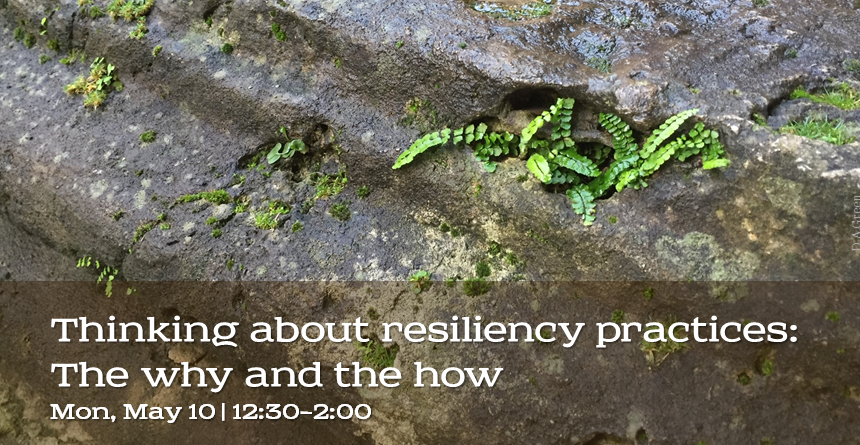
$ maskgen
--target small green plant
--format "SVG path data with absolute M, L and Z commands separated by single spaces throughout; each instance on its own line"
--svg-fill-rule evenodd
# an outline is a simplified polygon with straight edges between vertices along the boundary
M 124 210 L 120 209 L 121 210 L 118 210 L 111 215 L 114 220 L 117 221 L 122 218 L 125 214 Z
M 26 30 L 23 25 L 16 27 L 13 31 L 13 37 L 15 41 L 22 41 L 26 36 Z
M 281 159 L 292 158 L 297 153 L 307 153 L 307 146 L 302 140 L 296 139 L 286 144 L 278 143 L 269 151 L 266 157 L 267 161 L 270 165 L 275 163 Z
M 291 232 L 294 233 L 298 232 L 302 230 L 303 230 L 303 223 L 300 222 L 300 221 L 296 221 L 292 224 L 291 228 Z
M 147 18 L 143 17 L 138 18 L 136 28 L 130 32 L 129 37 L 135 39 L 139 40 L 143 38 L 149 31 L 146 25 L 146 19 Z
M 205 223 L 207 225 L 213 225 L 219 223 L 219 219 L 213 216 L 208 218 Z
M 451 229 L 450 225 L 446 222 L 442 222 L 439 227 L 439 230 L 444 233 L 447 233 L 451 231 Z
M 169 230 L 171 227 L 169 223 L 161 223 L 159 227 L 161 231 L 162 230 Z
M 213 238 L 217 238 L 221 237 L 223 233 L 221 228 L 216 228 L 212 230 L 211 235 Z
M 860 74 L 860 60 L 852 58 L 849 58 L 842 61 L 842 66 L 845 70 L 854 74 Z
M 231 258 L 227 260 L 226 265 L 228 271 L 232 271 L 233 268 L 235 264 L 235 260 L 232 258 Z
M 494 241 L 490 241 L 487 248 L 487 253 L 491 256 L 495 256 L 499 255 L 502 251 L 502 247 L 501 246 L 498 242 Z
M 337 70 L 338 69 L 341 67 L 342 62 L 340 58 L 339 57 L 335 57 L 331 60 Z
M 270 201 L 268 205 L 268 209 L 265 211 L 256 212 L 253 214 L 256 228 L 267 230 L 273 230 L 280 225 L 279 216 L 288 214 L 292 209 L 287 205 L 278 201 Z
M 612 322 L 618 324 L 623 323 L 625 319 L 625 315 L 624 311 L 620 310 L 614 310 L 611 317 Z
M 27 33 L 23 40 L 23 43 L 25 47 L 29 49 L 33 47 L 36 43 L 37 39 L 35 35 L 31 33 Z
M 151 143 L 155 141 L 157 134 L 157 132 L 153 130 L 150 130 L 146 131 L 140 135 L 140 141 L 144 143 Z
M 684 343 L 680 343 L 673 340 L 671 336 L 666 335 L 666 341 L 658 341 L 652 342 L 647 340 L 647 333 L 656 330 L 656 326 L 646 330 L 640 345 L 640 350 L 644 353 L 649 364 L 653 367 L 657 367 L 673 353 L 681 351 L 688 346 Z M 662 326 L 662 330 L 665 334 L 671 325 L 675 322 L 674 318 L 670 318 L 667 322 L 659 322 Z M 675 330 L 674 334 L 676 339 L 685 336 L 682 329 L 679 325 Z
M 491 286 L 491 282 L 485 281 L 483 278 L 478 277 L 466 279 L 463 283 L 463 289 L 464 293 L 468 296 L 477 296 L 482 295 L 488 292 Z
M 224 190 L 215 190 L 208 192 L 200 192 L 200 193 L 184 195 L 177 199 L 173 206 L 180 204 L 188 203 L 203 200 L 218 205 L 227 204 L 233 201 L 229 194 Z
M 468 46 L 467 45 L 465 42 L 462 42 L 458 44 L 459 48 L 464 49 Z
M 485 1 L 477 2 L 472 6 L 476 11 L 484 13 L 494 18 L 501 18 L 513 21 L 538 18 L 550 15 L 552 11 L 552 5 L 550 1 L 542 0 L 537 0 L 517 7 L 501 5 L 495 2 L 487 2 Z
M 789 97 L 792 99 L 800 99 L 805 98 L 817 103 L 829 104 L 844 110 L 854 110 L 860 108 L 860 94 L 852 88 L 847 83 L 841 83 L 834 89 L 825 89 L 824 92 L 817 94 L 809 93 L 801 86 L 794 90 Z
M 369 318 L 374 321 L 379 319 L 380 315 L 378 311 L 372 306 L 370 307 L 369 307 L 366 313 L 367 313 L 368 318 Z
M 488 263 L 484 262 L 485 261 L 481 261 L 476 264 L 476 276 L 479 278 L 485 278 L 491 276 L 491 269 Z
M 752 119 L 755 124 L 761 127 L 768 127 L 768 124 L 766 118 L 762 115 L 758 113 L 753 113 L 752 115 Z
M 825 318 L 825 319 L 834 323 L 838 323 L 839 322 L 841 317 L 839 313 L 835 311 L 830 311 L 826 313 Z
M 148 14 L 154 5 L 155 0 L 112 0 L 107 6 L 107 11 L 111 18 L 115 20 L 121 18 L 128 22 L 134 21 L 144 17 Z
M 224 43 L 221 48 L 222 53 L 229 55 L 234 51 L 234 48 L 232 44 L 228 43 Z
M 613 225 L 618 223 L 618 219 L 617 216 L 613 215 L 609 215 L 611 216 L 607 217 L 607 222 L 608 222 Z
M 368 197 L 370 195 L 371 191 L 369 187 L 365 185 L 362 185 L 356 189 L 356 196 L 360 199 L 364 199 Z
M 599 122 L 612 137 L 613 144 L 612 150 L 579 150 L 573 138 L 572 121 L 574 100 L 561 98 L 547 111 L 538 116 L 517 136 L 506 132 L 502 133 L 493 132 L 483 123 L 452 130 L 446 128 L 421 137 L 399 156 L 392 168 L 398 169 L 412 162 L 416 156 L 430 149 L 450 142 L 457 146 L 470 147 L 487 172 L 495 172 L 498 158 L 506 156 L 526 157 L 530 152 L 526 165 L 533 175 L 543 183 L 565 191 L 575 213 L 580 215 L 585 225 L 591 225 L 595 220 L 596 200 L 608 194 L 611 187 L 620 192 L 626 188 L 638 189 L 648 186 L 644 179 L 652 175 L 671 158 L 683 161 L 695 155 L 702 155 L 704 169 L 727 167 L 731 162 L 724 157 L 723 147 L 715 131 L 705 129 L 703 123 L 698 123 L 686 134 L 676 135 L 684 123 L 697 113 L 697 109 L 686 110 L 669 118 L 639 146 L 630 127 L 617 116 L 610 114 L 600 114 Z M 544 124 L 552 125 L 550 140 L 534 138 Z M 614 149 L 614 160 L 605 170 L 598 167 L 609 158 Z
M 761 361 L 758 371 L 764 376 L 768 376 L 772 375 L 773 371 L 773 362 L 770 358 L 766 358 Z
M 514 266 L 518 265 L 520 262 L 520 260 L 517 255 L 512 252 L 510 252 L 505 256 L 505 260 L 509 265 Z
M 78 260 L 77 265 L 78 268 L 88 268 L 93 267 L 99 274 L 97 281 L 100 285 L 104 280 L 106 286 L 105 293 L 107 297 L 112 297 L 112 292 L 113 282 L 118 274 L 118 270 L 88 256 L 84 256 Z
M 395 46 L 396 46 L 397 49 L 399 49 L 404 45 L 404 41 L 400 40 L 401 41 L 397 41 Z
M 784 55 L 787 59 L 794 59 L 798 57 L 798 51 L 794 48 L 789 48 L 785 50 Z
M 86 54 L 77 50 L 73 48 L 67 56 L 60 59 L 60 63 L 68 66 L 73 64 L 79 60 L 82 64 L 86 59 Z
M 611 61 L 606 57 L 590 57 L 585 60 L 585 64 L 595 69 L 601 73 L 611 73 Z
M 802 122 L 792 121 L 779 129 L 780 133 L 792 134 L 813 139 L 821 140 L 836 145 L 844 145 L 853 142 L 856 138 L 849 133 L 845 127 L 843 121 L 839 120 L 831 121 L 827 118 L 821 119 L 812 117 L 808 117 Z
M 348 181 L 345 170 L 338 173 L 329 175 L 318 175 L 315 180 L 316 193 L 314 197 L 314 200 L 327 198 L 336 196 L 341 193 L 346 186 Z
M 282 30 L 279 24 L 275 23 L 271 24 L 271 28 L 273 35 L 277 40 L 282 41 L 286 41 L 287 37 L 286 33 Z
M 153 57 L 157 57 L 159 55 L 163 48 L 162 49 L 162 45 L 158 45 L 153 48 L 152 55 Z
M 51 60 L 51 57 L 43 54 L 39 56 L 39 63 L 42 64 L 43 64 Z
M 55 52 L 55 53 L 59 53 L 60 49 L 60 44 L 58 39 L 54 38 L 47 40 L 46 47 L 49 49 Z
M 409 277 L 410 287 L 415 294 L 418 294 L 423 291 L 428 289 L 430 285 L 430 274 L 426 271 L 422 270 L 418 270 Z
M 750 376 L 747 372 L 743 372 L 739 374 L 738 374 L 736 379 L 739 384 L 743 386 L 745 386 L 749 385 L 752 381 L 752 376 Z
M 774 443 L 772 439 L 765 437 L 766 438 L 762 438 L 760 442 L 760 445 L 774 445 Z
M 385 368 L 393 367 L 399 347 L 396 343 L 391 346 L 386 348 L 379 339 L 371 339 L 370 341 L 362 343 L 358 342 L 355 343 L 356 347 L 361 354 L 361 358 L 364 363 L 377 370 L 381 370 Z
M 102 17 L 106 15 L 105 14 L 104 10 L 100 7 L 96 5 L 90 6 L 89 13 L 89 14 L 92 19 L 97 19 Z
M 646 291 L 643 291 L 643 294 L 647 301 L 653 299 L 656 294 L 654 288 L 649 286 L 649 287 L 644 290 Z
M 753 0 L 753 4 L 757 7 L 764 7 L 768 5 L 770 1 L 766 0 Z
M 91 65 L 91 70 L 90 74 L 86 79 L 82 76 L 78 77 L 73 83 L 65 86 L 64 91 L 70 95 L 85 95 L 84 106 L 96 108 L 103 103 L 106 99 L 110 91 L 114 90 L 121 91 L 122 85 L 115 73 L 115 66 L 104 61 L 104 58 L 96 58 Z
M 338 203 L 332 205 L 329 209 L 329 214 L 337 220 L 344 222 L 351 218 L 351 212 L 347 203 Z

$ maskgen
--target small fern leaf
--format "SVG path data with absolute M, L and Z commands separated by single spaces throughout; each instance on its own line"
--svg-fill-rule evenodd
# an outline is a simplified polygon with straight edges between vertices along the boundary
M 412 162 L 417 155 L 422 153 L 431 147 L 442 145 L 448 141 L 450 134 L 450 129 L 448 133 L 440 132 L 436 132 L 428 134 L 417 140 L 405 151 L 399 156 L 392 169 L 398 169 Z
M 716 168 L 728 167 L 732 163 L 728 159 L 722 158 L 717 158 L 719 159 L 714 159 L 703 162 L 703 169 L 708 170 Z
M 614 114 L 602 113 L 599 116 L 599 122 L 610 134 L 613 138 L 613 147 L 615 151 L 615 160 L 624 158 L 637 150 L 638 146 L 634 140 L 632 130 L 627 123 Z
M 640 167 L 640 177 L 644 178 L 654 173 L 668 160 L 669 160 L 678 148 L 683 146 L 687 141 L 687 137 L 683 135 L 651 154 L 642 164 Z
M 527 167 L 541 182 L 548 183 L 551 181 L 552 177 L 549 165 L 545 157 L 539 154 L 534 154 L 527 160 Z
M 522 129 L 519 147 L 520 151 L 523 152 L 528 149 L 528 145 L 535 133 L 544 125 L 545 121 L 542 115 L 532 120 L 523 130 Z
M 600 171 L 592 161 L 585 157 L 578 154 L 572 147 L 571 149 L 560 151 L 552 158 L 552 162 L 560 166 L 568 169 L 585 176 L 592 177 L 596 177 L 600 175 Z
M 678 130 L 683 123 L 698 112 L 698 109 L 690 109 L 677 114 L 668 119 L 656 130 L 652 134 L 646 141 L 639 155 L 644 159 L 647 159 L 668 139 Z
M 614 161 L 607 170 L 588 184 L 590 191 L 597 197 L 602 197 L 617 181 L 623 172 L 636 168 L 637 163 L 640 159 L 637 153 L 633 153 L 625 157 Z
M 594 195 L 589 191 L 587 186 L 580 184 L 570 189 L 566 193 L 576 214 L 581 215 L 583 220 L 583 224 L 587 226 L 592 225 L 595 219 L 594 215 L 596 207 Z

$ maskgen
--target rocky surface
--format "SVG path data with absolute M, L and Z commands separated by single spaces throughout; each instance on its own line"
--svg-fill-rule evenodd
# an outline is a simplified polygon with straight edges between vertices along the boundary
M 508 20 L 460 1 L 344 2 L 156 2 L 146 21 L 149 32 L 140 40 L 128 38 L 136 24 L 93 17 L 75 2 L 1 0 L 0 21 L 0 277 L 13 280 L 93 280 L 93 272 L 74 268 L 77 258 L 88 254 L 119 269 L 119 280 L 402 280 L 418 269 L 428 270 L 435 280 L 474 276 L 476 262 L 487 261 L 498 280 L 857 280 L 860 263 L 852 247 L 854 201 L 860 181 L 860 144 L 835 145 L 773 131 L 752 121 L 759 113 L 773 129 L 812 114 L 844 119 L 856 135 L 858 113 L 789 97 L 798 85 L 815 92 L 835 81 L 856 86 L 857 76 L 844 61 L 860 57 L 854 41 L 860 33 L 860 4 L 847 0 L 810 4 L 786 1 L 557 2 L 546 17 Z M 627 190 L 599 202 L 596 225 L 584 227 L 566 199 L 529 176 L 523 159 L 507 159 L 488 175 L 470 153 L 449 148 L 426 154 L 401 171 L 389 169 L 400 152 L 425 131 L 479 121 L 512 129 L 560 97 L 576 98 L 577 131 L 594 131 L 597 112 L 615 112 L 644 135 L 677 111 L 699 107 L 702 121 L 719 131 L 732 165 L 723 171 L 703 171 L 692 162 L 675 162 L 655 174 L 646 190 Z M 80 98 L 66 95 L 62 88 L 87 72 L 93 57 L 105 57 L 124 85 L 95 110 L 83 108 Z M 283 139 L 279 128 L 309 144 L 309 152 L 264 169 L 252 168 L 255 156 Z M 368 432 L 382 443 L 397 443 L 399 436 L 418 443 L 450 443 L 451 436 L 397 435 L 395 422 Z M 253 219 L 274 200 L 291 208 L 274 230 L 258 229 Z M 176 204 L 181 196 L 225 188 L 233 201 L 219 206 L 204 201 Z M 349 182 L 341 193 L 317 198 L 320 178 L 345 172 Z M 595 431 L 626 438 L 622 428 L 581 423 L 568 437 L 576 443 Z M 714 286 L 711 293 L 727 303 L 752 297 L 732 286 Z M 89 56 L 68 66 L 57 62 L 72 51 Z M 334 205 L 348 204 L 349 220 L 331 217 Z M 158 133 L 152 143 L 143 143 L 138 136 L 150 129 Z M 491 426 L 476 419 L 468 434 Z M 356 195 L 360 186 L 370 187 L 366 199 Z M 467 308 L 468 301 L 456 300 L 452 307 Z M 666 443 L 681 443 L 666 432 Z M 15 40 L 15 31 L 33 36 Z M 627 416 L 610 408 L 607 416 Z M 47 48 L 53 38 L 59 51 Z

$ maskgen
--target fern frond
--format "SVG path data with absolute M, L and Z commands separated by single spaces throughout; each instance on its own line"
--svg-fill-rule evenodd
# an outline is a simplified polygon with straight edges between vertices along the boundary
M 587 226 L 592 225 L 595 219 L 594 215 L 596 207 L 594 202 L 595 198 L 586 185 L 580 184 L 567 191 L 566 194 L 570 200 L 575 213 L 582 216 L 583 224 Z
M 652 153 L 641 165 L 639 171 L 639 176 L 643 178 L 652 175 L 664 163 L 673 155 L 678 148 L 683 146 L 688 140 L 685 135 L 681 135 L 681 136 Z
M 545 157 L 539 154 L 534 154 L 527 160 L 527 167 L 541 182 L 548 183 L 551 181 L 552 177 L 549 165 Z
M 640 152 L 640 157 L 647 160 L 658 148 L 678 130 L 683 123 L 698 112 L 698 109 L 690 109 L 677 114 L 668 119 L 656 130 L 649 137 L 644 144 Z
M 596 197 L 601 197 L 615 184 L 621 174 L 630 170 L 637 171 L 637 164 L 640 159 L 637 153 L 634 152 L 626 157 L 618 159 L 611 164 L 609 168 L 588 184 L 589 188 Z
M 602 127 L 607 130 L 613 138 L 613 147 L 615 151 L 615 159 L 617 160 L 628 156 L 638 150 L 638 146 L 634 140 L 632 130 L 626 122 L 616 115 L 602 112 L 599 116 L 599 121 Z
M 589 159 L 580 155 L 576 152 L 575 148 L 572 147 L 565 150 L 551 153 L 551 162 L 585 176 L 594 177 L 600 175 L 600 171 L 594 163 Z
M 443 145 L 449 140 L 451 129 L 445 129 L 441 131 L 428 134 L 417 140 L 405 151 L 399 156 L 392 169 L 398 169 L 403 166 L 412 162 L 416 156 L 435 146 Z

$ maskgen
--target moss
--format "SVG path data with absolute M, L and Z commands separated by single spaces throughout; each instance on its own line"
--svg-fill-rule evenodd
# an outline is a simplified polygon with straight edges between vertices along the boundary
M 33 47 L 35 45 L 36 41 L 37 40 L 35 35 L 31 33 L 27 33 L 23 40 L 23 43 L 25 47 L 29 49 Z
M 741 372 L 743 373 L 738 374 L 736 379 L 739 384 L 743 386 L 745 386 L 749 385 L 752 381 L 752 377 L 746 372 Z
M 146 16 L 154 6 L 155 0 L 112 0 L 107 6 L 107 13 L 115 20 L 121 18 L 129 22 L 134 21 Z
M 280 41 L 285 41 L 287 40 L 287 36 L 285 32 L 281 29 L 280 25 L 274 22 L 271 26 L 272 33 L 275 38 Z
M 441 231 L 444 233 L 447 233 L 451 231 L 451 228 L 449 224 L 445 222 L 444 222 L 440 224 L 439 229 Z
M 479 278 L 470 278 L 464 281 L 463 285 L 463 289 L 464 293 L 468 296 L 477 296 L 482 295 L 488 292 L 491 286 L 491 283 L 486 281 L 482 278 L 478 277 Z
M 610 215 L 607 219 L 608 222 L 613 225 L 618 223 L 618 219 L 617 216 L 614 215 Z
M 491 270 L 490 265 L 482 261 L 477 263 L 475 267 L 476 269 L 476 277 L 481 278 L 489 277 L 491 274 Z
M 55 52 L 55 53 L 59 53 L 60 49 L 60 44 L 58 39 L 54 38 L 48 40 L 46 44 L 47 48 Z
M 134 234 L 133 243 L 134 244 L 138 243 L 146 234 L 154 228 L 155 222 L 151 221 L 141 225 L 137 227 Z
M 496 256 L 499 255 L 502 251 L 501 245 L 497 242 L 496 241 L 492 241 L 488 244 L 487 253 L 492 256 Z
M 120 209 L 121 210 L 118 210 L 111 215 L 114 220 L 117 221 L 122 218 L 125 214 L 124 210 Z
M 595 69 L 601 73 L 611 73 L 611 63 L 609 59 L 605 57 L 591 57 L 585 60 L 586 65 Z
M 356 194 L 359 199 L 364 199 L 368 197 L 370 195 L 371 191 L 369 187 L 365 185 L 362 185 L 356 189 Z
M 766 0 L 753 0 L 753 4 L 757 7 L 764 7 L 768 5 L 770 1 Z
M 140 141 L 144 143 L 151 143 L 155 141 L 157 134 L 158 133 L 153 130 L 148 130 L 140 135 Z
M 351 217 L 351 212 L 347 203 L 338 203 L 332 205 L 329 210 L 329 214 L 334 218 L 340 221 L 348 221 Z
M 146 17 L 140 17 L 137 22 L 136 28 L 129 33 L 129 37 L 138 40 L 142 39 L 149 31 L 146 25 Z
M 644 290 L 643 294 L 647 301 L 653 299 L 656 294 L 654 288 L 649 286 L 649 287 Z
M 159 55 L 163 48 L 162 49 L 162 45 L 159 45 L 155 46 L 152 52 L 152 56 L 155 57 L 156 57 Z
M 222 53 L 229 55 L 234 51 L 234 49 L 233 45 L 229 43 L 225 43 L 221 48 Z
M 505 261 L 512 266 L 515 266 L 520 263 L 520 260 L 517 255 L 512 252 L 509 252 L 505 257 Z
M 672 340 L 670 336 L 666 335 L 666 342 L 658 341 L 652 342 L 647 340 L 643 334 L 643 339 L 640 345 L 640 349 L 645 355 L 647 360 L 652 366 L 657 367 L 669 356 L 673 353 L 681 351 L 688 346 L 684 343 L 680 343 Z M 662 330 L 665 334 L 671 325 L 675 322 L 675 318 L 670 318 L 667 322 L 658 321 L 662 326 Z M 684 334 L 680 326 L 675 329 L 674 334 L 676 338 L 682 338 Z M 657 330 L 653 326 L 645 330 L 645 334 Z
M 625 319 L 625 315 L 624 311 L 620 310 L 614 310 L 611 317 L 612 322 L 618 324 L 623 323 Z
M 403 46 L 404 42 L 405 41 L 399 40 L 401 41 L 397 41 L 395 45 L 397 49 L 399 49 Z
M 772 375 L 774 366 L 773 361 L 769 358 L 764 358 L 759 364 L 758 368 L 758 372 L 764 376 L 768 376 Z
M 453 237 L 457 237 L 461 236 L 461 230 L 458 228 L 451 228 L 450 231 L 450 235 Z
M 484 13 L 496 19 L 505 19 L 515 21 L 538 18 L 552 14 L 552 5 L 550 1 L 543 0 L 539 0 L 516 6 L 499 5 L 497 2 L 490 2 L 482 1 L 474 3 L 472 6 L 476 11 Z
M 789 48 L 785 50 L 784 55 L 787 59 L 794 59 L 798 57 L 798 53 L 796 49 L 792 48 Z
M 292 225 L 290 230 L 291 230 L 292 233 L 295 233 L 300 231 L 303 230 L 303 223 L 302 223 L 299 221 L 295 221 Z
M 160 230 L 169 230 L 171 226 L 170 225 L 169 223 L 163 223 L 159 225 Z
M 43 64 L 51 60 L 51 57 L 48 56 L 43 54 L 39 56 L 39 60 L 40 64 Z
M 845 70 L 854 74 L 860 74 L 860 60 L 851 58 L 846 59 L 842 62 L 842 66 Z
M 458 46 L 460 47 L 458 48 L 464 49 L 468 46 L 467 45 L 465 42 L 461 42 Z
M 300 208 L 300 213 L 305 214 L 307 214 L 314 207 L 315 203 L 316 202 L 312 199 L 308 199 L 302 203 L 301 210 Z
M 338 173 L 330 175 L 319 175 L 315 181 L 316 193 L 314 199 L 323 199 L 336 196 L 341 193 L 346 186 L 348 181 L 345 170 Z
M 361 354 L 361 361 L 377 370 L 393 367 L 399 347 L 396 343 L 389 347 L 385 347 L 380 340 L 372 338 L 370 341 L 362 343 L 358 342 L 355 343 L 356 347 Z
M 179 197 L 175 204 L 181 204 L 203 200 L 218 205 L 230 203 L 232 199 L 228 193 L 224 190 L 215 190 L 215 191 L 196 193 L 198 194 L 190 194 Z
M 21 41 L 25 38 L 26 34 L 26 30 L 23 26 L 19 26 L 14 29 L 13 33 L 13 37 L 15 41 Z
M 92 19 L 97 19 L 103 17 L 105 14 L 104 10 L 100 7 L 96 5 L 94 5 L 89 8 L 89 14 Z
M 220 228 L 216 228 L 212 230 L 211 235 L 213 238 L 217 238 L 221 237 L 223 233 L 221 229 Z
M 752 119 L 755 124 L 762 127 L 768 127 L 768 124 L 766 118 L 762 115 L 758 113 L 753 113 L 752 115 Z
M 523 183 L 528 180 L 528 175 L 524 174 L 519 174 L 521 175 L 516 176 L 515 180 L 519 183 Z
M 215 217 L 210 217 L 206 220 L 205 224 L 207 225 L 211 225 L 216 224 L 220 221 Z
M 830 311 L 826 313 L 825 318 L 825 319 L 834 323 L 838 323 L 840 320 L 840 315 L 838 312 L 834 311 Z
M 255 212 L 254 215 L 255 226 L 260 229 L 269 230 L 273 230 L 280 225 L 280 216 L 288 214 L 292 209 L 286 204 L 279 201 L 270 201 L 267 211 Z
M 228 271 L 232 271 L 232 270 L 234 266 L 235 262 L 233 258 L 231 258 L 227 260 L 226 265 Z
M 378 320 L 380 317 L 380 315 L 376 309 L 372 306 L 368 308 L 367 313 L 368 318 L 372 320 Z

